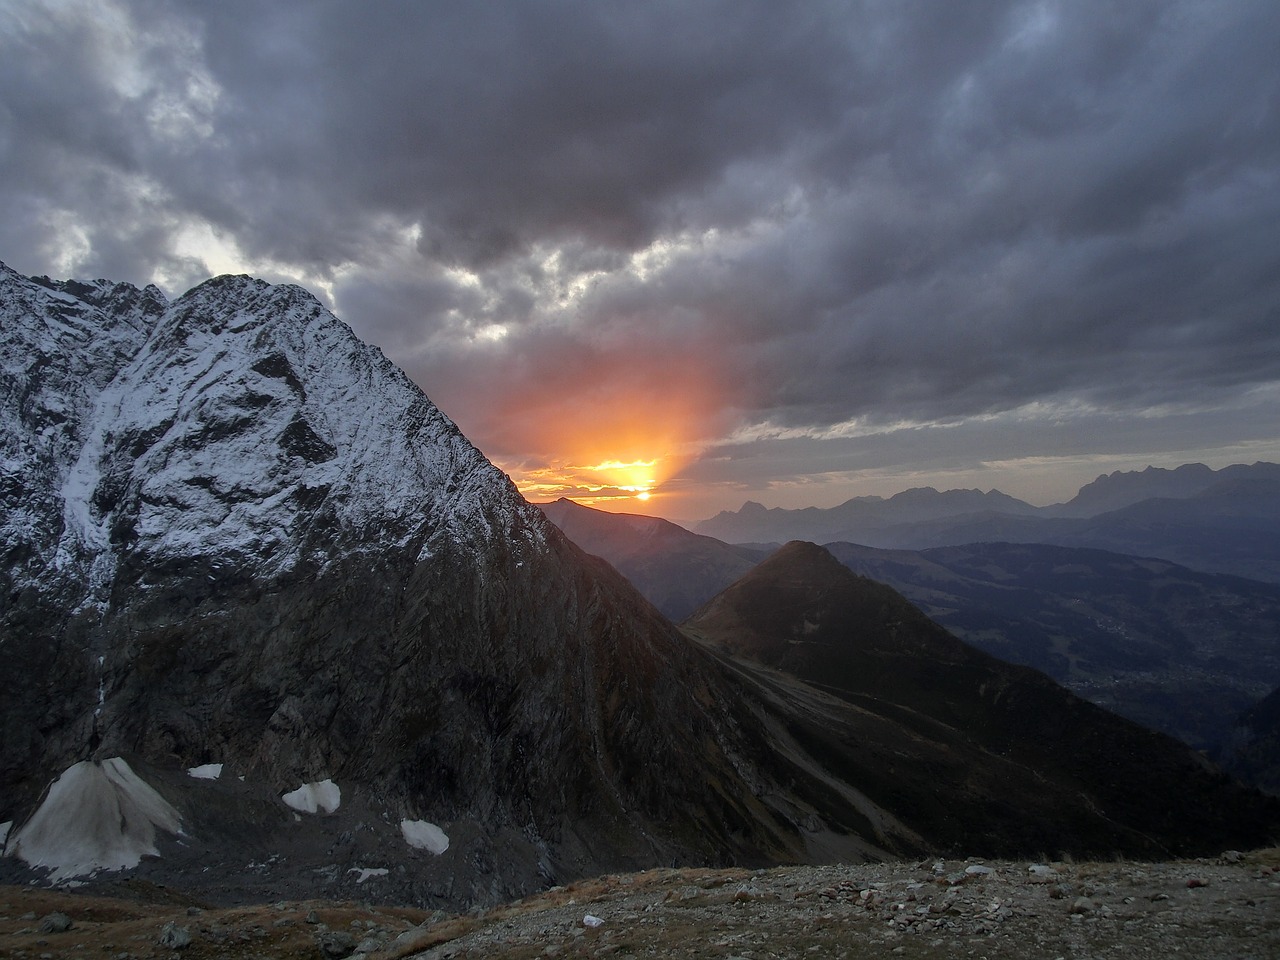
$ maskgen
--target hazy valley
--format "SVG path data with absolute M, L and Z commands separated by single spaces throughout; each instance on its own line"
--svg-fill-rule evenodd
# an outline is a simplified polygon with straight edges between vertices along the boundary
M 1280 686 L 1280 586 L 1268 581 L 1211 572 L 1222 553 L 1250 556 L 1253 548 L 1234 534 L 1241 526 L 1264 530 L 1275 505 L 1270 492 L 1277 466 L 1258 464 L 1212 471 L 1201 465 L 1100 477 L 1069 503 L 1046 509 L 1092 524 L 1102 542 L 1113 542 L 1112 525 L 1125 528 L 1128 516 L 1187 508 L 1182 520 L 1211 544 L 1208 561 L 1191 555 L 1189 567 L 1152 554 L 1133 556 L 1096 548 L 1025 542 L 952 542 L 975 529 L 996 529 L 1035 508 L 991 492 L 914 490 L 889 499 L 867 498 L 831 510 L 769 511 L 750 505 L 697 526 L 701 530 L 737 522 L 742 537 L 761 537 L 770 531 L 808 534 L 853 571 L 892 586 L 952 634 L 1004 660 L 1036 668 L 1086 698 L 1135 721 L 1179 738 L 1256 783 L 1276 784 L 1275 723 L 1266 709 L 1250 722 L 1243 715 Z M 677 621 L 713 597 L 779 545 L 765 542 L 727 543 L 649 518 L 622 518 L 563 501 L 542 508 L 587 550 L 609 560 L 664 612 Z M 939 530 L 938 544 L 911 551 L 829 539 L 841 531 L 848 536 L 853 515 L 860 517 L 855 531 L 873 542 L 887 530 Z M 1195 509 L 1208 498 L 1234 517 L 1228 526 L 1201 523 Z M 993 504 L 1014 504 L 997 519 L 988 508 Z M 1240 750 L 1253 756 L 1247 767 L 1235 764 Z M 1232 500 L 1232 490 L 1254 493 Z

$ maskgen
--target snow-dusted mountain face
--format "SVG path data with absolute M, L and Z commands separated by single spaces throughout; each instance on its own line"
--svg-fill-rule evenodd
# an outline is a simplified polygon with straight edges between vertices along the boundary
M 116 734 L 112 708 L 140 671 L 193 668 L 189 639 L 214 634 L 250 584 L 318 584 L 328 579 L 336 566 L 360 565 L 362 582 L 384 564 L 460 554 L 499 561 L 483 571 L 503 581 L 546 542 L 541 518 L 523 504 L 512 487 L 401 372 L 300 289 L 229 277 L 209 281 L 169 305 L 158 291 L 119 284 L 35 283 L 4 269 L 0 298 L 4 330 L 4 533 L 11 589 L 30 599 L 6 611 L 11 633 L 69 641 L 89 659 L 59 664 L 69 672 L 66 705 L 75 722 L 70 745 Z M 369 595 L 351 594 L 361 607 L 399 604 L 394 576 L 381 576 Z M 248 624 L 280 644 L 293 626 Z
M 26 284 L 10 272 L 1 310 L 9 337 L 4 355 L 7 404 L 6 472 L 33 480 L 22 487 L 35 501 L 6 515 L 6 535 L 28 544 L 36 577 L 83 585 L 76 610 L 107 610 L 123 564 L 143 559 L 149 567 L 198 564 L 209 581 L 225 566 L 253 576 L 282 576 L 330 553 L 310 542 L 316 530 L 377 550 L 413 547 L 425 557 L 435 541 L 490 535 L 492 522 L 508 526 L 521 510 L 506 481 L 402 373 L 298 287 L 273 286 L 244 277 L 211 279 L 170 306 L 153 287 L 141 292 L 127 285 Z
M 456 839 L 438 861 L 419 851 L 418 876 L 447 876 L 431 889 L 455 902 L 512 894 L 556 875 L 690 858 L 706 861 L 788 859 L 804 853 L 793 819 L 757 802 L 767 778 L 744 758 L 742 723 L 706 655 L 692 647 L 612 570 L 573 547 L 397 368 L 300 289 L 235 276 L 210 280 L 170 303 L 154 288 L 27 279 L 0 265 L 3 568 L 0 572 L 0 668 L 8 682 L 0 712 L 0 821 L 22 825 L 53 778 L 80 761 L 126 757 L 141 777 L 169 783 L 192 845 L 204 835 L 275 837 L 295 815 L 277 798 L 304 785 L 328 784 L 353 819 L 343 837 L 385 823 L 442 824 Z M 219 765 L 221 779 L 213 786 L 172 772 Z M 226 825 L 247 809 L 258 811 L 247 834 Z

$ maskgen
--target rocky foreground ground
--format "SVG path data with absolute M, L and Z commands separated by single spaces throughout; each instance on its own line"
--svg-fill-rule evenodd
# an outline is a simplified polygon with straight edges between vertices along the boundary
M 362 903 L 287 902 L 216 910 L 187 901 L 171 890 L 121 883 L 114 898 L 30 887 L 0 887 L 0 956 L 38 960 L 72 957 L 138 960 L 157 957 L 208 958 L 367 958 L 583 957 L 744 958 L 821 957 L 1115 958 L 1280 958 L 1280 848 L 1205 860 L 1152 863 L 955 861 L 743 870 L 683 869 L 601 877 L 554 889 L 512 904 L 460 915 Z

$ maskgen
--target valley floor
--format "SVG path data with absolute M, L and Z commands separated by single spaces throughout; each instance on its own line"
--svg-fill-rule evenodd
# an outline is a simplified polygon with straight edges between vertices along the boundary
M 374 958 L 586 957 L 745 958 L 985 957 L 1143 960 L 1177 954 L 1198 958 L 1274 958 L 1280 955 L 1280 848 L 1207 860 L 1167 862 L 1052 863 L 952 861 L 742 870 L 683 869 L 605 876 L 550 890 L 515 903 L 462 915 L 352 903 L 287 902 L 216 910 L 186 901 L 171 890 L 121 883 L 121 897 L 109 898 L 31 887 L 0 887 L 0 956 L 38 960 L 69 957 L 138 960 L 142 958 L 340 958 L 359 952 Z

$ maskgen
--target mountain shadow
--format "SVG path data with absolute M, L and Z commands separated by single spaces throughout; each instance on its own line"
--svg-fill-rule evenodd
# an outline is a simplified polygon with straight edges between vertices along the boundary
M 1075 836 L 1093 853 L 1104 856 L 1121 850 L 1153 856 L 1254 845 L 1270 839 L 1277 827 L 1275 802 L 1234 784 L 1181 743 L 1116 716 L 1072 694 L 1033 669 L 1008 665 L 957 640 L 889 587 L 853 574 L 826 550 L 811 544 L 793 541 L 690 617 L 685 629 L 766 690 L 798 679 L 831 695 L 820 710 L 790 714 L 785 722 L 795 739 L 875 802 L 902 815 L 904 824 L 945 846 L 989 849 L 1010 855 L 1059 850 L 1063 836 Z
M 1216 756 L 1241 712 L 1280 682 L 1280 650 L 1274 640 L 1280 630 L 1280 585 L 1195 571 L 1164 560 L 1041 544 L 979 543 L 917 551 L 891 551 L 835 542 L 825 547 L 852 571 L 893 586 L 933 619 L 963 640 L 1006 661 L 1035 667 L 1089 700 Z
M 604 558 L 630 581 L 653 605 L 676 623 L 690 615 L 708 599 L 735 581 L 771 552 L 767 549 L 726 544 L 711 537 L 698 535 L 661 518 L 599 511 L 563 498 L 552 503 L 540 504 L 540 508 L 571 540 L 587 552 Z

